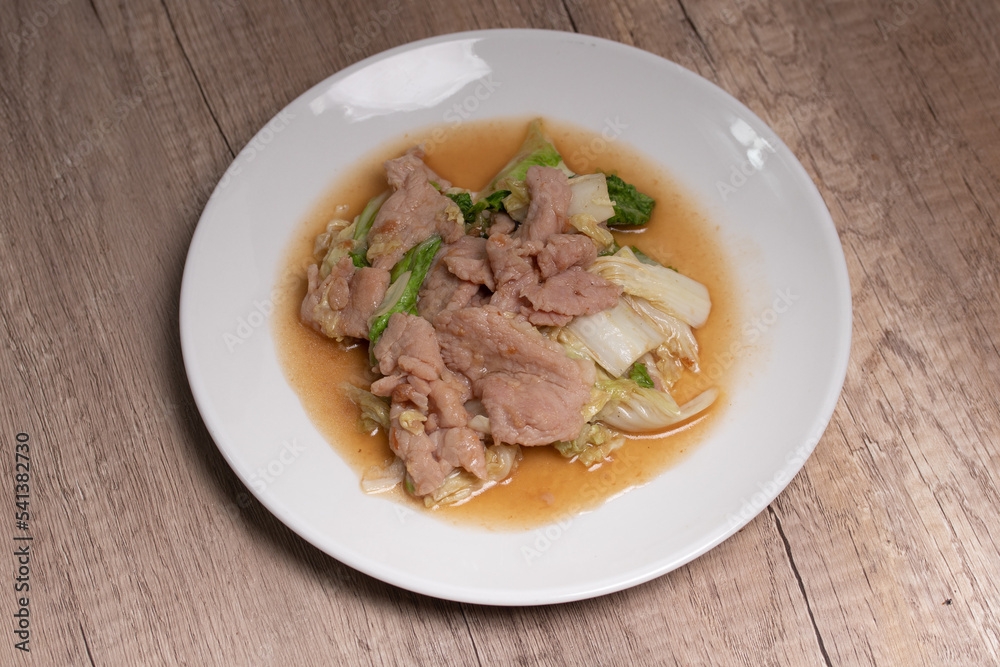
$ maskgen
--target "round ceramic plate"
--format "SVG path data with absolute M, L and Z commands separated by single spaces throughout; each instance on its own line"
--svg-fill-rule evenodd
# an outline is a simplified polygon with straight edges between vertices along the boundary
M 275 116 L 236 158 L 209 200 L 191 243 L 181 289 L 180 320 L 183 355 L 192 391 L 207 427 L 229 464 L 269 510 L 305 539 L 337 559 L 369 575 L 413 591 L 457 601 L 509 605 L 552 603 L 592 597 L 631 587 L 675 569 L 719 544 L 765 508 L 796 474 L 817 443 L 836 405 L 848 362 L 851 325 L 850 292 L 844 256 L 830 215 L 807 173 L 779 138 L 754 114 L 716 86 L 667 60 L 631 47 L 578 34 L 523 30 L 500 30 L 447 35 L 395 48 L 349 67 L 312 88 Z M 568 521 L 522 532 L 497 532 L 456 526 L 360 491 L 358 478 L 313 426 L 279 366 L 268 320 L 278 294 L 273 291 L 283 251 L 315 203 L 346 170 L 385 141 L 428 126 L 491 118 L 531 115 L 571 122 L 636 146 L 671 173 L 707 210 L 733 263 L 744 318 L 738 323 L 740 350 L 727 387 L 730 404 L 703 444 L 656 479 Z

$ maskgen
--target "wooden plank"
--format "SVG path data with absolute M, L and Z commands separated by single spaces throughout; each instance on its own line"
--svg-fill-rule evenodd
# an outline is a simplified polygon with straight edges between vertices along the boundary
M 793 33 L 793 46 L 826 31 L 845 35 L 854 67 L 831 68 L 847 47 L 820 39 L 810 61 L 763 60 L 767 44 L 743 48 L 757 60 L 761 88 L 781 105 L 765 104 L 763 114 L 800 156 L 817 181 L 842 232 L 854 287 L 856 321 L 853 359 L 841 406 L 827 435 L 798 481 L 775 503 L 819 631 L 833 664 L 988 664 L 997 661 L 996 570 L 996 395 L 992 390 L 998 358 L 990 334 L 998 319 L 993 294 L 997 275 L 995 229 L 990 220 L 996 196 L 997 136 L 983 131 L 996 125 L 996 87 L 970 86 L 969 71 L 986 72 L 988 50 L 963 45 L 986 41 L 978 27 L 991 19 L 964 17 L 928 2 L 915 9 L 885 34 L 878 27 L 880 16 L 852 3 L 841 3 L 825 17 L 817 7 L 813 22 L 784 11 L 770 24 L 814 27 L 810 35 Z M 972 90 L 986 98 L 978 127 L 952 116 L 966 111 L 953 104 L 946 112 L 938 101 L 967 99 Z M 950 64 L 926 43 L 946 41 L 952 46 Z M 965 181 L 978 183 L 974 199 L 958 188 Z M 990 260 L 975 249 L 994 248 Z
M 569 664 L 627 665 L 632 664 L 699 665 L 818 664 L 822 659 L 798 585 L 788 564 L 785 547 L 773 521 L 763 516 L 714 551 L 683 568 L 644 585 L 603 598 L 543 608 L 513 610 L 477 607 L 467 610 L 480 659 L 486 664 L 502 664 L 516 661 L 546 665 Z
M 1000 49 L 994 35 L 1000 9 L 993 3 L 749 2 L 486 3 L 307 2 L 119 3 L 98 1 L 0 5 L 0 120 L 8 130 L 0 156 L 0 263 L 2 274 L 4 437 L 30 432 L 33 456 L 32 652 L 38 664 L 493 664 L 991 664 L 1000 661 L 998 593 L 998 327 L 997 277 L 1000 272 Z M 718 83 L 762 116 L 801 159 L 831 209 L 847 253 L 855 310 L 854 350 L 842 400 L 816 453 L 778 501 L 731 540 L 684 568 L 637 588 L 595 600 L 543 608 L 503 609 L 443 602 L 405 592 L 356 573 L 303 542 L 249 497 L 212 443 L 193 405 L 181 365 L 176 316 L 181 268 L 200 209 L 236 151 L 285 104 L 332 72 L 385 48 L 444 32 L 495 26 L 571 29 L 629 43 L 668 57 Z M 13 461 L 4 448 L 0 473 L 11 480 Z M 9 635 L 0 653 L 11 664 L 17 652 Z M 0 503 L 12 508 L 12 488 L 5 484 Z
M 4 356 L 5 375 L 19 375 L 28 392 L 11 406 L 13 415 L 35 415 L 25 426 L 38 444 L 37 506 L 60 510 L 37 521 L 38 571 L 61 574 L 33 596 L 37 653 L 50 664 L 121 663 L 255 664 L 290 657 L 294 665 L 322 654 L 339 663 L 358 658 L 365 642 L 375 642 L 384 660 L 400 662 L 411 657 L 429 664 L 470 651 L 471 644 L 460 617 L 425 612 L 416 624 L 402 612 L 392 620 L 371 621 L 366 607 L 405 607 L 410 595 L 356 575 L 305 544 L 256 505 L 240 508 L 243 491 L 196 416 L 184 378 L 177 338 L 177 290 L 188 242 L 202 204 L 232 155 L 162 6 L 89 6 L 84 3 L 63 8 L 48 27 L 46 61 L 29 60 L 19 105 L 3 109 L 42 127 L 19 153 L 5 154 L 5 190 L 55 193 L 51 198 L 19 199 L 4 213 L 32 223 L 4 241 L 4 260 L 24 267 L 4 301 L 4 322 L 17 356 Z M 38 92 L 46 79 L 71 78 L 80 57 L 96 72 L 92 82 L 62 92 L 56 103 Z M 330 629 L 358 628 L 358 643 L 344 643 L 346 636 Z M 312 637 L 288 653 L 287 637 Z M 357 577 L 363 594 L 345 587 Z M 379 603 L 366 588 L 383 592 Z

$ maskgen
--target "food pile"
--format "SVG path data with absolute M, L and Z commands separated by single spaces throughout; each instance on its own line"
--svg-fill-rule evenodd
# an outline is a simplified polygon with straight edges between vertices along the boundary
M 365 430 L 385 430 L 396 461 L 361 480 L 365 491 L 380 492 L 400 483 L 430 506 L 461 502 L 508 477 L 516 467 L 521 447 L 554 446 L 566 457 L 590 467 L 602 463 L 625 441 L 624 434 L 661 430 L 702 412 L 716 399 L 717 389 L 709 389 L 682 406 L 669 393 L 685 369 L 698 372 L 698 349 L 693 330 L 706 322 L 711 306 L 707 288 L 631 247 L 619 247 L 610 229 L 646 225 L 655 202 L 613 174 L 572 174 L 538 121 L 533 121 L 521 149 L 481 192 L 473 192 L 447 182 L 426 166 L 420 146 L 384 163 L 388 191 L 374 197 L 354 220 L 333 219 L 315 242 L 316 263 L 308 268 L 308 290 L 301 307 L 301 322 L 333 339 L 367 339 L 371 365 L 377 376 L 369 387 L 344 387 L 361 411 Z

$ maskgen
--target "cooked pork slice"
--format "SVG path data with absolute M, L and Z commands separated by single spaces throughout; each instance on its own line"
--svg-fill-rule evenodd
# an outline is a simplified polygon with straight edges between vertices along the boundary
M 600 276 L 586 271 L 577 266 L 552 276 L 539 285 L 528 286 L 523 292 L 523 296 L 527 298 L 535 310 L 573 316 L 592 314 L 616 306 L 622 288 Z
M 547 311 L 540 311 L 529 308 L 522 308 L 522 315 L 525 316 L 530 323 L 537 326 L 543 326 L 560 327 L 565 326 L 571 322 L 574 316 Z
M 429 382 L 439 379 L 445 368 L 436 334 L 433 325 L 423 318 L 402 313 L 395 313 L 390 317 L 386 328 L 374 347 L 373 353 L 378 363 L 378 368 L 382 375 L 389 376 L 401 371 Z
M 485 447 L 479 434 L 466 427 L 470 417 L 463 405 L 473 397 L 469 381 L 445 367 L 433 325 L 423 318 L 396 312 L 373 350 L 384 377 L 372 384 L 371 390 L 375 395 L 391 396 L 390 419 L 390 443 L 394 451 L 405 463 L 419 496 L 436 489 L 454 467 L 462 467 L 481 478 L 485 478 Z
M 390 445 L 394 453 L 403 460 L 417 495 L 425 495 L 432 492 L 443 483 L 448 474 L 460 467 L 483 479 L 487 477 L 485 449 L 480 434 L 466 427 L 442 429 L 429 433 L 417 429 L 415 433 L 403 427 L 397 417 L 392 420 L 390 430 Z
M 371 383 L 370 390 L 374 395 L 386 397 L 391 396 L 396 388 L 406 383 L 406 375 L 402 373 L 398 373 L 388 376 L 381 377 Z
M 451 187 L 451 183 L 442 178 L 426 165 L 423 161 L 425 154 L 422 146 L 414 146 L 407 150 L 405 154 L 399 157 L 385 161 L 383 165 L 386 171 L 387 181 L 392 189 L 396 190 L 403 186 L 407 176 L 414 171 L 422 172 L 432 184 L 436 183 L 442 191 Z
M 492 306 L 443 312 L 435 321 L 443 359 L 449 368 L 466 376 L 472 381 L 473 395 L 481 401 L 490 419 L 491 431 L 495 441 L 533 446 L 575 438 L 584 424 L 582 408 L 590 400 L 590 391 L 596 377 L 592 361 L 570 359 L 559 345 L 543 336 L 529 324 L 504 314 Z
M 367 320 L 380 304 L 389 284 L 389 271 L 366 267 L 356 271 L 350 257 L 345 256 L 335 265 L 326 279 L 319 281 L 319 268 L 312 264 L 308 270 L 308 290 L 300 310 L 300 315 L 303 322 L 331 338 L 341 339 L 346 336 L 368 338 Z
M 440 234 L 446 243 L 455 242 L 464 235 L 464 222 L 460 211 L 453 201 L 439 192 L 429 181 L 428 172 L 412 166 L 407 169 L 399 168 L 399 175 L 404 180 L 394 179 L 399 185 L 383 204 L 375 218 L 368 236 L 369 245 L 367 257 L 372 266 L 389 270 L 402 258 L 406 251 L 436 233 Z
M 456 242 L 446 247 L 441 259 L 451 273 L 465 281 L 480 285 L 484 285 L 491 291 L 495 289 L 494 279 L 487 255 L 487 239 L 474 236 L 464 236 Z
M 485 448 L 480 434 L 465 426 L 461 427 L 440 429 L 430 435 L 436 441 L 438 449 L 438 455 L 456 468 L 461 467 L 483 480 L 487 477 Z
M 544 248 L 537 254 L 536 259 L 540 274 L 544 279 L 566 270 L 574 266 L 585 268 L 589 267 L 597 257 L 597 249 L 593 241 L 588 237 L 582 234 L 554 234 L 547 239 Z
M 497 288 L 489 304 L 504 312 L 523 315 L 533 324 L 541 326 L 563 326 L 576 316 L 600 311 L 616 305 L 620 289 L 603 278 L 582 270 L 580 265 L 589 265 L 596 257 L 596 249 L 588 237 L 574 234 L 552 234 L 544 243 L 498 234 L 486 240 L 486 250 Z
M 490 237 L 486 240 L 486 254 L 497 286 L 510 281 L 515 280 L 526 274 L 534 274 L 535 270 L 531 258 L 540 251 L 543 246 L 538 243 L 530 242 L 504 234 L 498 234 Z
M 445 478 L 455 467 L 452 463 L 440 456 L 438 452 L 438 443 L 423 428 L 419 421 L 411 419 L 414 408 L 406 403 L 394 401 L 390 409 L 390 424 L 389 443 L 392 450 L 405 464 L 408 473 L 415 487 L 414 491 L 418 495 L 428 494 L 442 484 Z
M 432 267 L 419 292 L 417 306 L 419 315 L 431 321 L 441 311 L 466 307 L 472 304 L 480 289 L 479 285 L 461 279 L 454 275 L 443 262 L 439 261 L 436 265 Z
M 527 273 L 514 280 L 506 282 L 498 286 L 497 291 L 492 294 L 488 303 L 493 307 L 505 313 L 525 315 L 533 310 L 529 302 L 523 295 L 524 291 L 538 284 L 537 274 Z
M 521 313 L 523 309 L 530 308 L 530 302 L 523 298 L 522 292 L 529 287 L 538 283 L 539 277 L 531 257 L 541 249 L 540 244 L 502 234 L 497 234 L 487 239 L 486 250 L 495 283 L 495 291 L 490 300 L 489 304 L 504 312 L 513 313 Z
M 447 369 L 442 375 L 442 379 L 431 382 L 428 396 L 430 400 L 429 410 L 437 417 L 435 427 L 446 428 L 465 427 L 470 417 L 463 404 L 472 397 L 471 389 L 467 381 L 463 382 L 458 375 Z
M 579 414 L 585 401 L 578 404 L 560 393 L 560 389 L 537 376 L 524 373 L 512 375 L 499 373 L 486 376 L 479 383 L 480 397 L 489 412 L 491 435 L 496 441 L 533 446 L 546 445 L 558 440 L 571 440 L 577 436 L 584 424 L 583 416 Z
M 367 338 L 369 331 L 368 321 L 380 305 L 390 283 L 390 275 L 387 270 L 370 267 L 364 267 L 356 270 L 349 283 L 349 301 L 342 313 L 340 325 L 345 335 L 360 338 Z
M 404 375 L 402 382 L 392 389 L 390 396 L 392 405 L 409 405 L 417 410 L 422 421 L 426 418 L 429 406 L 427 383 L 412 375 Z
M 553 234 L 567 232 L 569 227 L 567 213 L 572 195 L 566 175 L 558 169 L 551 167 L 543 167 L 535 165 L 527 169 L 526 182 L 530 197 L 530 202 L 525 219 L 516 233 L 529 240 L 543 241 Z
M 498 212 L 493 215 L 492 223 L 489 228 L 488 233 L 489 237 L 495 234 L 510 234 L 517 228 L 517 223 L 508 215 L 502 212 Z
M 385 377 L 373 383 L 373 393 L 386 396 L 395 391 L 401 377 L 430 399 L 430 409 L 439 414 L 441 427 L 464 426 L 468 418 L 463 406 L 471 397 L 471 388 L 467 379 L 456 374 L 445 366 L 436 333 L 431 323 L 424 318 L 402 313 L 392 315 L 383 334 L 375 346 L 374 353 L 379 364 L 378 369 Z M 392 393 L 393 398 L 408 398 Z

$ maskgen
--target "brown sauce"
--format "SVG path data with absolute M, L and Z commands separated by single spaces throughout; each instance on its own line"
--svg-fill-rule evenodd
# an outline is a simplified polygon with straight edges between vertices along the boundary
M 305 267 L 311 262 L 314 239 L 342 203 L 351 207 L 343 217 L 350 220 L 361 211 L 368 199 L 386 188 L 381 163 L 416 143 L 426 142 L 428 166 L 456 185 L 477 191 L 502 167 L 521 144 L 529 119 L 519 118 L 470 123 L 407 135 L 374 151 L 353 176 L 333 185 L 302 225 L 289 245 L 277 289 L 288 298 L 275 299 L 274 335 L 284 372 L 316 427 L 360 476 L 372 466 L 382 466 L 393 458 L 385 436 L 357 432 L 358 411 L 338 387 L 345 381 L 368 385 L 372 378 L 367 367 L 367 344 L 349 346 L 325 338 L 299 323 L 298 309 L 305 292 Z M 433 513 L 440 519 L 497 530 L 527 529 L 564 518 L 596 506 L 629 489 L 650 481 L 700 443 L 726 406 L 725 377 L 708 379 L 687 373 L 672 392 L 681 404 L 712 384 L 723 389 L 719 400 L 702 416 L 664 434 L 633 437 L 612 455 L 613 460 L 590 470 L 564 458 L 552 447 L 521 447 L 524 456 L 510 479 L 458 506 L 426 510 L 422 503 L 397 490 L 389 494 L 393 500 Z M 621 245 L 635 245 L 654 258 L 707 285 L 714 305 L 706 325 L 697 330 L 702 366 L 728 367 L 738 319 L 733 296 L 735 292 L 714 225 L 669 175 L 622 142 L 604 141 L 599 134 L 547 120 L 545 128 L 573 171 L 586 174 L 599 169 L 614 172 L 657 200 L 652 219 L 643 230 L 616 234 Z

